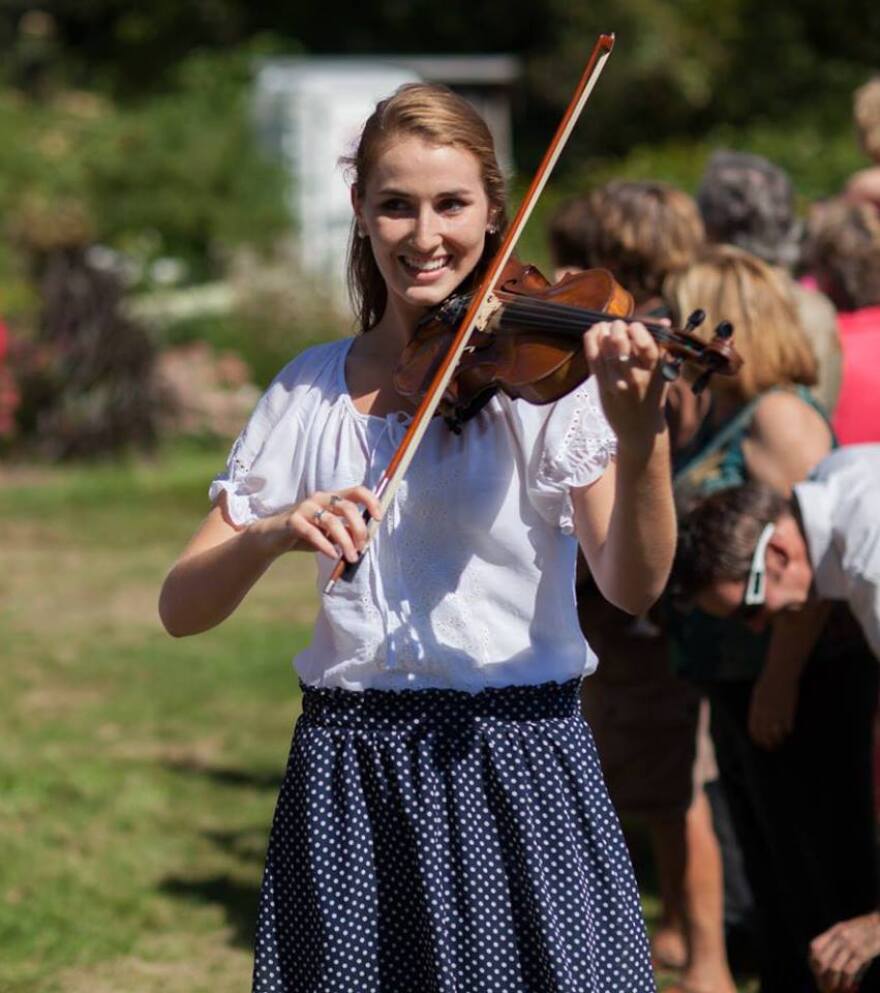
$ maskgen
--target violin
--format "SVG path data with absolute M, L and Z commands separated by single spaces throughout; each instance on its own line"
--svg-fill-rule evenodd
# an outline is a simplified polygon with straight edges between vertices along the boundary
M 591 375 L 582 346 L 582 333 L 595 323 L 631 316 L 634 308 L 633 297 L 604 268 L 566 275 L 558 284 L 550 284 L 537 268 L 511 258 L 504 268 L 482 319 L 478 322 L 436 409 L 455 433 L 500 390 L 513 399 L 522 399 L 533 404 L 549 404 L 566 395 Z M 733 325 L 723 320 L 708 343 L 692 333 L 706 319 L 702 309 L 692 312 L 684 328 L 676 330 L 649 319 L 641 322 L 664 350 L 661 372 L 668 381 L 675 380 L 684 362 L 703 370 L 692 386 L 695 393 L 703 391 L 713 374 L 734 375 L 743 362 L 732 346 Z M 419 401 L 426 393 L 450 347 L 470 300 L 466 294 L 453 294 L 421 320 L 394 373 L 394 386 L 401 395 Z

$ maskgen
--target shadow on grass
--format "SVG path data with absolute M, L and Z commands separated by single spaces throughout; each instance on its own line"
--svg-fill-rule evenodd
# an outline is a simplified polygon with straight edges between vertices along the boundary
M 229 945 L 249 950 L 253 947 L 259 895 L 259 883 L 269 837 L 271 823 L 268 819 L 257 824 L 231 829 L 204 830 L 198 833 L 226 857 L 233 866 L 232 871 L 198 878 L 177 875 L 166 877 L 159 885 L 160 892 L 175 899 L 201 905 L 217 907 L 223 912 L 230 931 Z M 227 766 L 212 766 L 194 759 L 183 758 L 163 761 L 162 766 L 176 773 L 201 778 L 238 790 L 246 789 L 277 794 L 282 780 L 277 771 L 267 772 Z
M 269 838 L 270 824 L 252 828 L 239 830 L 208 831 L 204 834 L 219 848 L 227 854 L 244 862 L 253 863 L 261 870 L 264 863 Z
M 166 895 L 193 903 L 220 907 L 226 915 L 226 920 L 231 930 L 230 945 L 250 950 L 253 946 L 257 915 L 259 889 L 257 885 L 243 882 L 227 873 L 198 879 L 169 877 L 160 884 L 159 890 Z
M 210 765 L 196 758 L 186 758 L 165 759 L 162 763 L 163 767 L 176 773 L 206 778 L 220 785 L 238 788 L 251 788 L 257 790 L 279 792 L 284 774 L 276 769 L 269 771 L 260 771 L 248 769 Z

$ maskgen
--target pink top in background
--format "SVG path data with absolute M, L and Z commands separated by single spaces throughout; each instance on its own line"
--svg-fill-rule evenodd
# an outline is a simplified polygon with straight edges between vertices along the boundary
M 843 353 L 843 372 L 841 390 L 832 421 L 833 426 L 841 445 L 880 441 L 880 305 L 849 312 L 840 312 L 838 316 L 840 336 Z

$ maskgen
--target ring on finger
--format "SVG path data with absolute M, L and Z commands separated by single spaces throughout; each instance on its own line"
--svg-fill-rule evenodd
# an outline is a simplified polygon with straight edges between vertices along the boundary
M 321 520 L 323 516 L 328 512 L 328 508 L 321 508 L 312 515 L 312 519 L 315 524 L 320 525 Z
M 333 494 L 330 498 L 329 503 L 330 508 L 334 507 L 338 503 L 342 502 L 344 498 L 337 494 Z

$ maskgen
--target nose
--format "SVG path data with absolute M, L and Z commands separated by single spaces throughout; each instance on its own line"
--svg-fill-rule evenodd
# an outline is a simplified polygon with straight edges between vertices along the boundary
M 435 249 L 440 243 L 440 219 L 431 206 L 426 205 L 417 214 L 410 240 L 414 249 L 421 253 L 428 253 Z

